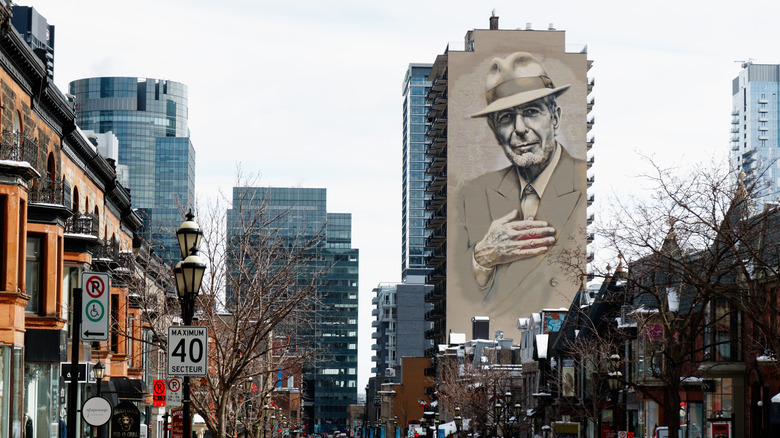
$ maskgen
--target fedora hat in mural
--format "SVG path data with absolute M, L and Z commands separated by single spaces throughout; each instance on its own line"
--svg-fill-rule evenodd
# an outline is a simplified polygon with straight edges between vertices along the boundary
M 496 57 L 490 61 L 486 81 L 486 90 L 485 94 L 487 105 L 483 110 L 476 113 L 470 117 L 481 117 L 491 113 L 507 109 L 551 95 L 559 95 L 569 88 L 570 84 L 556 88 L 543 65 L 532 55 L 526 52 L 516 52 L 504 58 Z

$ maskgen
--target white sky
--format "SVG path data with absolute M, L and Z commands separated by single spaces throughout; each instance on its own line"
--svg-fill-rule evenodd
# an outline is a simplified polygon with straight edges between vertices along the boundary
M 571 49 L 587 44 L 595 81 L 595 176 L 595 213 L 608 197 L 636 192 L 640 181 L 634 178 L 646 167 L 637 153 L 641 152 L 669 164 L 691 164 L 725 158 L 729 144 L 731 81 L 741 69 L 736 61 L 754 58 L 757 63 L 780 63 L 778 49 L 780 4 L 773 2 L 654 1 L 650 2 L 615 1 L 421 0 L 370 1 L 196 0 L 117 1 L 99 0 L 19 0 L 18 4 L 33 6 L 56 28 L 55 82 L 64 93 L 71 80 L 99 76 L 136 76 L 175 80 L 189 86 L 189 117 L 192 140 L 197 152 L 196 189 L 200 201 L 215 197 L 219 188 L 229 194 L 239 162 L 245 173 L 260 173 L 262 185 L 328 188 L 328 211 L 353 213 L 353 246 L 360 249 L 360 364 L 358 388 L 362 392 L 370 372 L 371 291 L 379 282 L 400 281 L 401 85 L 408 62 L 432 62 L 450 43 L 460 48 L 467 29 L 487 28 L 492 8 L 496 10 L 502 29 L 526 28 L 546 29 L 550 23 L 564 31 Z

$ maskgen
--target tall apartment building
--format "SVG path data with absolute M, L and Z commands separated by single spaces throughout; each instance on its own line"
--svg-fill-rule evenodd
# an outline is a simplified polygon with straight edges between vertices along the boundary
M 591 63 L 585 49 L 566 51 L 565 32 L 556 30 L 499 30 L 498 17 L 492 16 L 489 29 L 477 29 L 466 32 L 463 51 L 448 48 L 435 59 L 429 76 L 427 149 L 426 154 L 428 227 L 430 234 L 426 244 L 431 251 L 427 283 L 434 287 L 425 297 L 433 307 L 426 312 L 426 319 L 434 326 L 425 332 L 434 345 L 447 343 L 447 333 L 464 333 L 469 338 L 475 338 L 474 326 L 488 324 L 487 334 L 501 329 L 508 338 L 516 337 L 518 318 L 549 308 L 568 307 L 580 284 L 566 275 L 565 267 L 555 264 L 561 254 L 581 254 L 584 272 L 587 237 L 587 207 L 593 201 L 586 191 L 594 179 L 586 174 L 594 159 L 588 154 L 593 142 L 590 130 L 593 124 L 591 91 L 593 82 L 587 78 Z M 555 231 L 555 243 L 538 255 L 485 267 L 476 262 L 475 247 L 485 238 L 492 223 L 499 219 L 518 221 L 531 217 L 548 223 Z M 532 181 L 524 181 L 519 157 L 535 150 L 539 144 L 552 145 L 554 140 L 559 147 L 545 148 L 541 162 L 545 166 L 555 163 L 546 174 L 550 179 L 543 182 L 536 175 Z M 526 146 L 500 146 L 498 137 L 511 135 L 515 138 L 524 138 Z M 532 130 L 519 122 L 534 117 L 544 121 L 544 128 Z M 539 188 L 529 193 L 539 201 L 526 211 L 526 185 Z
M 329 433 L 349 430 L 349 405 L 357 403 L 357 360 L 358 278 L 359 252 L 351 243 L 351 213 L 327 213 L 327 189 L 318 188 L 233 187 L 233 204 L 241 202 L 240 213 L 237 205 L 228 211 L 228 242 L 236 240 L 230 236 L 239 214 L 252 214 L 253 210 L 263 214 L 282 217 L 268 224 L 281 239 L 289 239 L 289 246 L 311 237 L 320 235 L 325 238 L 317 243 L 307 263 L 306 273 L 314 272 L 323 267 L 328 267 L 325 277 L 319 280 L 321 286 L 317 291 L 318 303 L 311 316 L 305 316 L 312 324 L 300 325 L 291 335 L 294 343 L 308 342 L 319 352 L 315 361 L 303 365 L 303 404 L 301 418 L 307 433 Z M 240 292 L 227 287 L 227 302 L 231 303 Z M 309 277 L 299 280 L 304 283 L 311 281 Z
M 195 150 L 190 139 L 188 124 L 188 90 L 184 84 L 167 80 L 130 77 L 97 77 L 73 81 L 69 85 L 69 91 L 74 100 L 76 112 L 76 123 L 83 129 L 101 133 L 113 132 L 119 140 L 119 164 L 128 166 L 130 187 L 134 206 L 144 218 L 144 228 L 143 233 L 160 252 L 160 256 L 169 262 L 181 258 L 174 233 L 182 219 L 182 214 L 194 206 Z
M 732 80 L 731 144 L 730 159 L 731 168 L 736 171 L 745 171 L 749 182 L 756 182 L 757 211 L 761 210 L 764 204 L 780 202 L 780 164 L 778 160 L 780 149 L 778 142 L 780 135 L 778 104 L 780 100 L 780 65 L 755 64 L 746 62 L 738 76 Z
M 430 87 L 428 79 L 431 69 L 431 64 L 414 64 L 409 64 L 404 78 L 402 90 L 403 99 L 402 196 L 402 283 L 425 283 L 428 271 L 427 260 L 431 252 L 426 246 L 426 241 L 430 233 L 426 228 L 426 223 L 429 216 L 425 204 L 429 197 L 425 191 L 429 178 L 425 171 L 427 163 L 425 152 L 427 145 L 426 133 L 429 126 L 427 118 L 428 107 L 426 97 Z
M 423 284 L 405 283 L 381 283 L 372 291 L 377 295 L 371 300 L 375 307 L 371 312 L 375 319 L 371 322 L 375 330 L 371 337 L 376 340 L 372 347 L 374 353 L 371 360 L 377 364 L 372 369 L 372 374 L 385 377 L 383 382 L 399 382 L 401 377 L 401 357 L 423 357 L 430 343 L 425 339 L 426 322 L 424 320 L 426 306 L 424 296 L 432 287 Z

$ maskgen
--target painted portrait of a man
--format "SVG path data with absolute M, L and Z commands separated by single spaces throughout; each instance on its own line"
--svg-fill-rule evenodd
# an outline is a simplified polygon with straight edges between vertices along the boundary
M 559 98 L 570 89 L 571 84 L 558 84 L 539 60 L 531 53 L 516 52 L 491 58 L 483 72 L 484 102 L 479 110 L 468 116 L 487 125 L 495 140 L 494 144 L 472 145 L 493 154 L 498 149 L 503 156 L 503 166 L 464 181 L 454 200 L 452 231 L 456 248 L 447 248 L 456 259 L 450 266 L 456 270 L 448 287 L 452 286 L 453 297 L 469 304 L 472 316 L 490 316 L 492 329 L 512 333 L 517 318 L 552 307 L 568 306 L 576 286 L 570 282 L 558 256 L 563 251 L 584 245 L 585 210 L 587 205 L 586 165 L 584 159 L 575 157 L 558 137 L 565 119 L 565 112 L 558 102 Z

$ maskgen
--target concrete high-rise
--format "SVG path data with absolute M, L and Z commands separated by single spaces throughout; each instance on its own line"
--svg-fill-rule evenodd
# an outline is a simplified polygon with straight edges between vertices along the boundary
M 79 127 L 99 133 L 113 132 L 118 140 L 119 165 L 127 165 L 133 205 L 144 218 L 143 234 L 160 252 L 160 256 L 169 262 L 180 259 L 178 244 L 174 233 L 182 219 L 182 214 L 194 205 L 195 151 L 191 141 L 188 125 L 188 90 L 184 84 L 167 80 L 130 77 L 97 77 L 77 80 L 70 83 L 68 92 L 73 96 L 76 112 L 76 122 Z
M 423 357 L 429 345 L 425 337 L 425 331 L 427 327 L 425 320 L 425 295 L 432 287 L 423 284 L 405 283 L 381 283 L 372 291 L 377 295 L 371 300 L 375 307 L 371 312 L 375 318 L 371 323 L 375 330 L 372 336 L 375 342 L 372 346 L 374 352 L 372 360 L 377 365 L 371 369 L 373 374 L 385 377 L 384 382 L 398 382 L 401 375 L 401 357 Z
M 327 213 L 326 188 L 233 187 L 233 208 L 227 211 L 228 243 L 240 240 L 230 236 L 240 228 L 235 226 L 241 215 L 253 214 L 270 215 L 264 230 L 293 246 L 314 238 L 317 242 L 304 263 L 299 283 L 306 284 L 312 281 L 311 273 L 318 272 L 324 267 L 328 268 L 323 278 L 319 278 L 316 303 L 311 315 L 303 315 L 309 324 L 302 324 L 290 331 L 290 336 L 299 338 L 290 341 L 301 348 L 310 348 L 317 352 L 316 359 L 303 365 L 303 405 L 300 417 L 307 433 L 329 433 L 350 430 L 349 417 L 349 405 L 357 403 L 357 358 L 358 280 L 359 252 L 351 243 L 351 213 Z M 226 300 L 229 308 L 241 292 L 228 287 Z M 228 248 L 229 257 L 236 252 Z
M 434 345 L 447 344 L 449 333 L 460 333 L 475 339 L 474 321 L 488 325 L 487 334 L 501 330 L 510 338 L 515 336 L 518 317 L 549 308 L 568 307 L 581 284 L 566 275 L 567 269 L 559 263 L 564 254 L 582 254 L 577 260 L 582 273 L 585 269 L 587 209 L 593 198 L 586 191 L 594 179 L 587 174 L 594 157 L 588 154 L 594 139 L 589 133 L 593 123 L 591 94 L 593 82 L 587 75 L 593 61 L 588 60 L 586 49 L 567 51 L 565 33 L 552 27 L 542 30 L 499 29 L 499 18 L 493 15 L 488 29 L 467 30 L 462 51 L 450 46 L 434 60 L 428 80 L 431 86 L 426 99 L 429 128 L 426 139 L 426 206 L 429 214 L 427 247 L 432 251 L 428 261 L 427 283 L 434 288 L 425 297 L 432 308 L 426 312 L 426 320 L 434 325 L 425 333 Z M 537 254 L 486 260 L 492 264 L 481 265 L 475 251 L 493 247 L 506 235 L 492 232 L 511 222 L 526 228 L 534 221 L 544 221 L 554 232 L 554 241 Z
M 426 241 L 430 233 L 426 228 L 426 222 L 430 215 L 426 210 L 426 200 L 431 197 L 425 193 L 429 178 L 426 172 L 427 162 L 425 154 L 427 142 L 426 133 L 430 125 L 427 119 L 428 107 L 426 97 L 431 85 L 428 79 L 431 69 L 431 64 L 410 64 L 404 78 L 402 90 L 403 99 L 402 192 L 402 282 L 407 283 L 425 283 L 427 273 L 431 270 L 427 265 L 427 260 L 430 255 L 430 250 L 426 248 Z
M 780 65 L 755 64 L 746 62 L 738 76 L 732 80 L 731 140 L 730 161 L 732 170 L 745 172 L 749 187 L 753 182 L 756 189 L 756 211 L 761 211 L 764 204 L 780 202 L 780 146 L 778 142 L 780 135 L 778 104 L 780 100 Z

